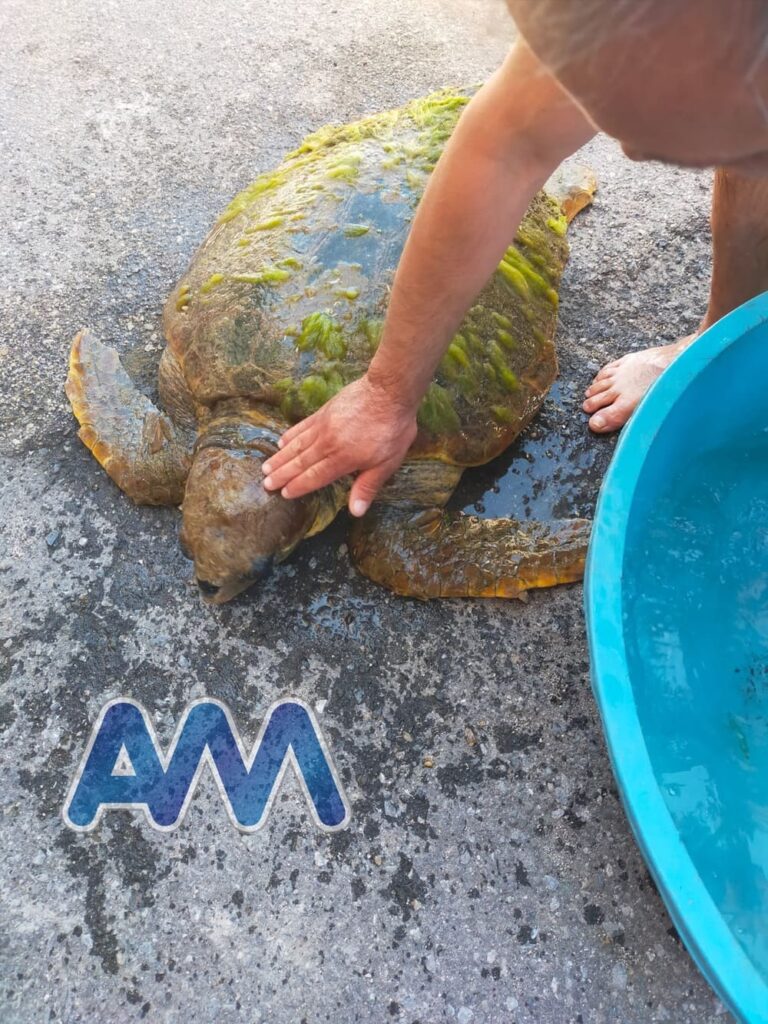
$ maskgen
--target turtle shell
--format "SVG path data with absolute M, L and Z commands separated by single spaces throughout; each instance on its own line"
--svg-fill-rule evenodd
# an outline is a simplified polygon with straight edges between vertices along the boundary
M 445 90 L 346 126 L 328 126 L 311 135 L 274 170 L 260 176 L 227 206 L 166 304 L 165 327 L 169 346 L 178 358 L 193 395 L 203 413 L 224 399 L 243 398 L 273 409 L 290 424 L 313 412 L 347 383 L 363 374 L 378 344 L 394 273 L 417 205 L 429 175 L 471 92 Z M 504 258 L 468 313 L 439 366 L 418 413 L 419 431 L 410 457 L 439 458 L 462 466 L 483 463 L 503 450 L 533 417 L 556 374 L 554 344 L 558 282 L 567 256 L 566 221 L 556 201 L 541 191 L 534 199 Z

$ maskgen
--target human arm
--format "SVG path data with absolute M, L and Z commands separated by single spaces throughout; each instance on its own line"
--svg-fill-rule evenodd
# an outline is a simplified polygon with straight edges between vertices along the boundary
M 342 390 L 317 412 L 284 432 L 280 450 L 265 463 L 265 488 L 280 489 L 284 497 L 295 498 L 327 484 L 345 474 L 358 472 L 348 502 L 353 515 L 363 515 L 385 480 L 399 467 L 416 434 L 416 411 L 437 366 L 469 306 L 493 272 L 534 195 L 556 167 L 595 133 L 591 123 L 520 38 L 502 66 L 477 93 L 465 110 L 432 175 L 418 209 L 396 273 L 381 342 L 365 375 Z

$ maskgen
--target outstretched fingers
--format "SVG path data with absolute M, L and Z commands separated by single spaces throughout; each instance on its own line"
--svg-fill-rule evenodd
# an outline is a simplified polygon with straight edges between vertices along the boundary
M 325 457 L 307 466 L 305 470 L 297 475 L 293 476 L 289 483 L 282 488 L 281 493 L 282 497 L 289 499 L 299 498 L 331 483 L 344 473 L 339 471 L 339 463 L 331 457 Z
M 310 427 L 294 435 L 285 442 L 286 434 L 281 438 L 282 448 L 263 463 L 264 487 L 268 490 L 275 490 L 280 488 L 291 479 L 306 469 L 318 459 L 316 427 Z
M 269 491 L 279 490 L 284 498 L 297 498 L 330 484 L 344 476 L 360 471 L 359 483 L 355 492 L 353 514 L 360 515 L 364 513 L 381 485 L 399 466 L 417 431 L 415 410 L 406 409 L 363 377 L 349 384 L 314 414 L 285 432 L 279 450 L 263 462 L 264 486 Z
M 282 450 L 293 440 L 297 438 L 308 430 L 315 428 L 317 424 L 317 412 L 300 421 L 284 431 L 278 441 L 278 447 Z

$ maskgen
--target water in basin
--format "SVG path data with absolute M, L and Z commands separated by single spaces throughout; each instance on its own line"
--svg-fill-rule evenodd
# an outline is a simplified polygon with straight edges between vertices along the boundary
M 687 435 L 687 456 L 652 462 L 644 473 L 653 475 L 652 500 L 635 509 L 629 520 L 624 568 L 623 603 L 627 657 L 641 726 L 661 792 L 698 873 L 723 917 L 756 968 L 768 978 L 768 644 L 768 432 L 760 426 L 729 432 L 726 422 L 721 440 L 705 437 L 702 452 L 696 432 Z

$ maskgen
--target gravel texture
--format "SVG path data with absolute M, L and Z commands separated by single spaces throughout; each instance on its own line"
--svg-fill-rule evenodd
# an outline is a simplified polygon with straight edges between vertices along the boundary
M 274 1024 L 402 1021 L 411 1024 L 705 1024 L 729 1019 L 681 947 L 637 850 L 616 793 L 589 685 L 580 587 L 534 594 L 529 602 L 419 603 L 395 599 L 356 575 L 346 559 L 344 521 L 309 543 L 260 590 L 221 611 L 202 607 L 176 543 L 177 512 L 132 507 L 79 444 L 62 388 L 70 336 L 84 324 L 122 351 L 137 379 L 150 389 L 160 349 L 161 304 L 218 211 L 235 192 L 316 126 L 395 105 L 443 84 L 480 81 L 500 62 L 513 30 L 496 0 L 327 0 L 246 0 L 230 5 L 174 0 L 5 0 L 0 8 L 0 139 L 6 160 L 0 188 L 5 230 L 0 237 L 0 658 L 3 794 L 0 948 L 5 1023 L 132 1021 Z M 574 227 L 558 338 L 563 375 L 540 420 L 507 459 L 468 478 L 456 503 L 499 513 L 562 506 L 589 513 L 614 442 L 590 437 L 578 401 L 594 370 L 618 353 L 691 331 L 704 307 L 709 263 L 708 176 L 626 162 L 612 142 L 598 138 L 584 155 L 602 181 L 598 202 Z M 205 775 L 182 828 L 161 835 L 127 812 L 111 812 L 93 834 L 76 835 L 61 824 L 63 798 L 99 708 L 120 693 L 144 702 L 166 744 L 187 701 L 206 693 L 226 701 L 250 741 L 271 701 L 289 693 L 314 704 L 352 803 L 351 828 L 331 837 L 314 828 L 295 780 L 288 779 L 264 831 L 245 837 L 231 827 L 210 777 Z

